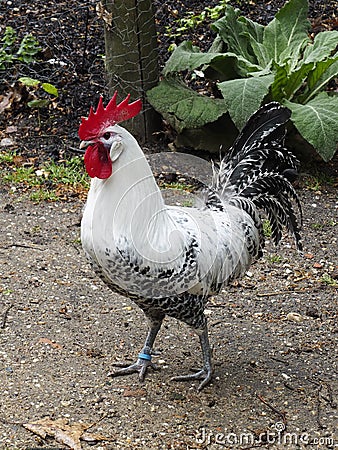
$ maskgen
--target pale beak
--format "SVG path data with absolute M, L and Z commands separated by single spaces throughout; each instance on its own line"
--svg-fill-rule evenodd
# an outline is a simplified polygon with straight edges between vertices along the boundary
M 91 141 L 81 141 L 79 149 L 80 147 L 81 151 L 83 149 L 87 147 L 89 147 L 87 146 L 94 143 Z

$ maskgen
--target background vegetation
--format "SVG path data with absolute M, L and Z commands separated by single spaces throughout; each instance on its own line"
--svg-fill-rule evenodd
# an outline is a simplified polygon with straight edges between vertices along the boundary
M 327 161 L 333 157 L 337 148 L 338 124 L 338 99 L 334 80 L 338 75 L 338 31 L 323 31 L 313 36 L 309 36 L 308 5 L 307 0 L 289 0 L 276 15 L 274 19 L 264 26 L 242 16 L 239 10 L 229 5 L 222 4 L 222 17 L 210 25 L 217 34 L 209 50 L 203 52 L 190 41 L 183 42 L 176 48 L 164 67 L 162 80 L 158 86 L 148 92 L 149 101 L 179 133 L 191 129 L 198 129 L 208 124 L 214 123 L 226 113 L 238 130 L 242 128 L 252 113 L 264 103 L 271 101 L 277 101 L 288 107 L 292 113 L 291 120 L 301 137 L 314 147 L 322 158 Z M 217 149 L 221 143 L 221 134 L 217 126 L 213 135 L 209 127 L 205 131 L 210 133 L 209 149 Z M 194 84 L 194 80 L 198 80 L 198 90 Z M 219 127 L 224 125 L 219 121 Z

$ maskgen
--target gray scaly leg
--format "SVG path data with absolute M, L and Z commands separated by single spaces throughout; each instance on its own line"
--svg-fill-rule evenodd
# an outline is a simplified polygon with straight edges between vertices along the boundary
M 133 364 L 128 366 L 127 364 L 121 363 L 117 363 L 113 365 L 123 368 L 110 373 L 109 372 L 108 376 L 116 377 L 119 376 L 128 375 L 137 372 L 139 373 L 139 379 L 143 382 L 148 368 L 152 368 L 153 370 L 157 370 L 157 366 L 151 361 L 151 353 L 154 342 L 162 324 L 164 316 L 162 317 L 157 316 L 156 319 L 149 316 L 150 328 L 146 338 L 143 348 L 138 357 L 137 361 Z
M 212 364 L 211 358 L 212 354 L 210 347 L 208 335 L 207 324 L 201 332 L 198 332 L 201 347 L 202 351 L 203 361 L 203 368 L 199 371 L 195 373 L 187 375 L 176 376 L 171 379 L 173 381 L 187 381 L 197 379 L 202 379 L 202 381 L 198 387 L 199 392 L 201 390 L 211 381 L 213 373 Z

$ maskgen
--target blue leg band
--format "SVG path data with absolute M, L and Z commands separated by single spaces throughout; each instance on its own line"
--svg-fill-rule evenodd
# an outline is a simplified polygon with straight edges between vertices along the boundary
M 152 358 L 151 355 L 143 353 L 140 353 L 138 356 L 139 360 L 140 359 L 151 361 Z

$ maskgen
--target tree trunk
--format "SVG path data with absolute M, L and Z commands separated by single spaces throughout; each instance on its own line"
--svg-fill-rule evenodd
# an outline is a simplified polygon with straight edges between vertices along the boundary
M 160 117 L 152 108 L 146 100 L 146 92 L 157 84 L 159 77 L 158 60 L 157 39 L 152 0 L 104 0 L 105 11 L 110 13 L 109 19 L 105 19 L 105 39 L 106 69 L 110 94 L 118 90 L 118 99 L 122 101 L 130 92 L 132 101 L 141 98 L 143 103 L 143 112 L 123 125 L 131 131 L 136 138 L 143 143 L 152 139 L 154 132 L 159 130 L 160 124 Z

